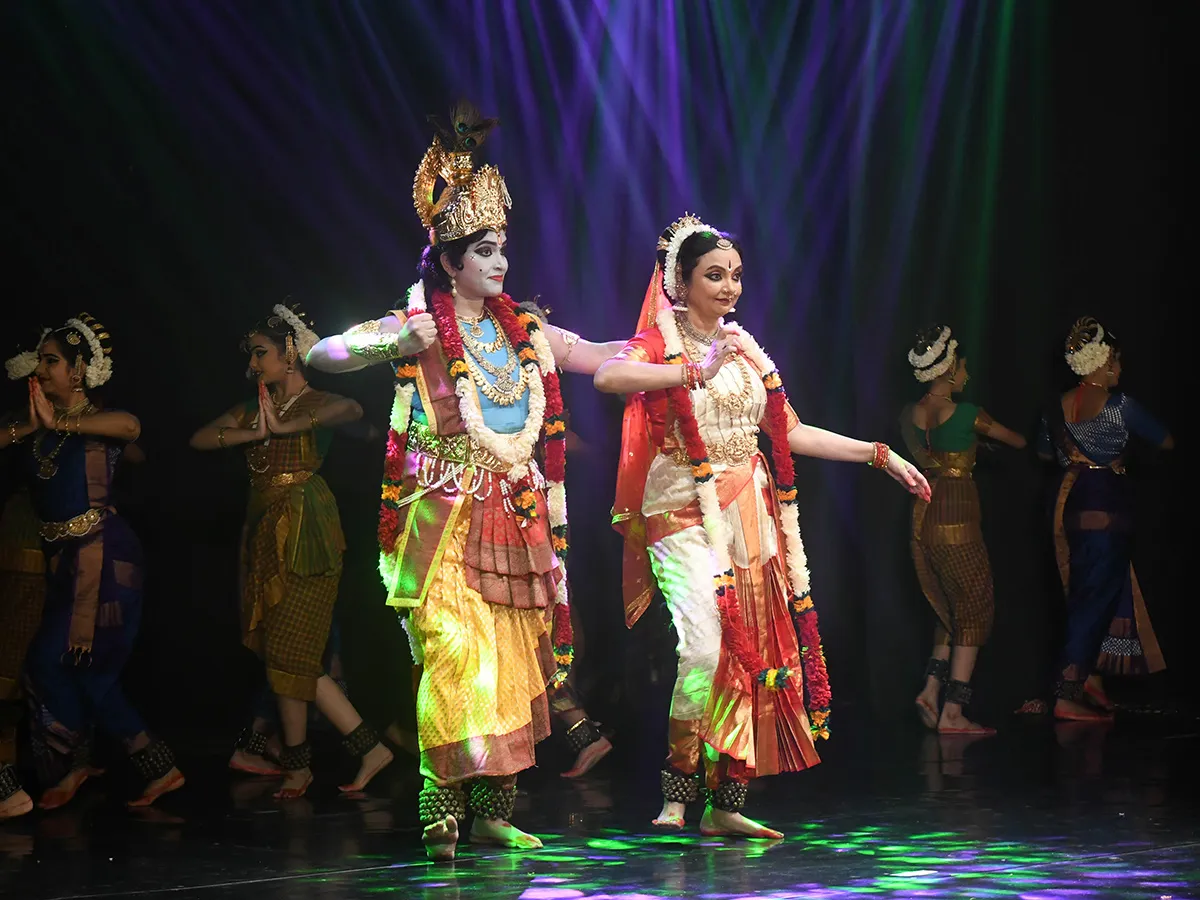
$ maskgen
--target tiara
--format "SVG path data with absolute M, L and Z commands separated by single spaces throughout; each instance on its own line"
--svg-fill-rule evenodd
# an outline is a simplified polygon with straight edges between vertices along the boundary
M 503 177 L 495 166 L 487 165 L 475 169 L 472 156 L 499 121 L 493 118 L 483 118 L 474 106 L 464 101 L 456 105 L 448 120 L 430 117 L 437 131 L 437 136 L 426 152 L 414 177 L 413 192 L 414 206 L 423 226 L 430 230 L 430 243 L 443 243 L 461 238 L 481 230 L 500 231 L 506 229 L 506 209 L 511 209 L 512 202 Z M 434 189 L 439 178 L 447 183 L 435 203 Z

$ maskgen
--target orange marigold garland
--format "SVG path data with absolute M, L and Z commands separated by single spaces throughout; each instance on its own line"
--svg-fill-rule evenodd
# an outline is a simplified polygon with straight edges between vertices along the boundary
M 552 351 L 536 317 L 520 310 L 506 294 L 486 300 L 485 305 L 508 340 L 524 368 L 538 367 L 545 403 L 540 430 L 543 441 L 552 546 L 563 568 L 552 620 L 553 639 L 557 670 L 551 682 L 555 687 L 566 680 L 573 658 L 573 639 L 566 588 L 565 565 L 568 549 L 565 489 L 565 411 Z M 378 534 L 381 550 L 381 571 L 387 575 L 395 566 L 394 553 L 401 529 L 399 504 L 407 440 L 408 415 L 418 376 L 418 360 L 409 356 L 394 363 L 397 397 L 389 430 Z M 451 296 L 443 292 L 435 292 L 427 304 L 435 322 L 448 373 L 458 389 L 471 378 Z M 537 495 L 531 469 L 514 481 L 506 477 L 501 483 L 509 507 L 523 523 L 537 518 Z M 426 299 L 420 282 L 409 291 L 408 314 L 426 311 Z
M 748 333 L 729 325 L 742 335 L 744 351 L 761 373 L 768 394 L 766 432 L 771 440 L 777 499 L 781 507 L 781 525 L 785 538 L 789 593 L 789 609 L 800 647 L 805 701 L 814 738 L 829 738 L 829 706 L 831 697 L 825 660 L 820 640 L 817 618 L 810 594 L 807 565 L 799 532 L 794 465 L 787 440 L 787 399 L 776 367 Z M 769 689 L 787 688 L 792 674 L 785 666 L 774 670 L 766 666 L 749 635 L 743 622 L 727 548 L 715 546 L 727 539 L 714 486 L 712 471 L 688 390 L 681 386 L 667 390 L 668 400 L 679 423 L 699 496 L 706 530 L 726 568 L 716 575 L 716 598 L 722 624 L 722 642 L 746 672 Z M 684 364 L 682 345 L 673 314 L 659 318 L 658 326 L 666 344 L 665 363 Z

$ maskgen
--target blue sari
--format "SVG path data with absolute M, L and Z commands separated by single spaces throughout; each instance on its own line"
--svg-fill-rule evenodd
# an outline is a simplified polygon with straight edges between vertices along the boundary
M 1044 420 L 1039 449 L 1046 455 L 1053 453 L 1063 471 L 1054 510 L 1054 531 L 1056 555 L 1067 603 L 1066 637 L 1060 657 L 1059 696 L 1073 696 L 1092 672 L 1126 675 L 1160 671 L 1166 667 L 1131 561 L 1133 532 L 1131 491 L 1125 476 L 1123 457 L 1131 434 L 1158 445 L 1167 438 L 1167 430 L 1128 395 L 1115 392 L 1097 416 L 1080 422 L 1066 422 L 1059 403 L 1053 406 Z
M 119 677 L 132 649 L 141 619 L 143 560 L 140 541 L 112 504 L 112 481 L 124 445 L 84 435 L 39 432 L 31 437 L 25 457 L 27 482 L 39 524 L 46 567 L 46 595 L 41 623 L 30 644 L 24 668 L 31 715 L 31 741 L 42 784 L 54 784 L 70 770 L 88 765 L 92 730 L 98 726 L 117 740 L 128 741 L 145 730 L 144 721 L 125 696 Z

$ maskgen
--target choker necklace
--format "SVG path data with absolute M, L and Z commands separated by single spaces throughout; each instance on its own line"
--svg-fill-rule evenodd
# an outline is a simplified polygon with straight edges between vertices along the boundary
M 1078 384 L 1080 388 L 1087 386 L 1096 388 L 1107 391 L 1108 389 L 1107 385 L 1102 385 L 1090 382 L 1083 381 Z
M 64 416 L 79 415 L 89 410 L 92 405 L 90 401 L 85 398 L 68 407 L 62 407 L 55 405 L 55 410 L 57 414 Z
M 488 315 L 487 311 L 485 307 L 481 314 L 473 317 L 455 313 L 458 321 L 467 327 L 468 332 L 475 338 L 479 338 L 483 337 L 484 333 L 481 323 Z
M 720 331 L 719 325 L 715 331 L 710 334 L 706 334 L 698 329 L 690 320 L 686 312 L 680 312 L 676 310 L 676 317 L 684 332 L 691 338 L 697 342 L 708 346 L 714 343 Z

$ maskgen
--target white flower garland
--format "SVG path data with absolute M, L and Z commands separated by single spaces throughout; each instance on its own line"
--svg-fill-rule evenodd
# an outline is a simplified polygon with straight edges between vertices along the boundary
M 1108 362 L 1111 351 L 1111 347 L 1104 340 L 1106 333 L 1102 326 L 1096 321 L 1097 335 L 1074 353 L 1066 352 L 1064 358 L 1069 366 L 1075 374 L 1082 377 L 1091 374 L 1102 367 Z
M 31 376 L 36 370 L 40 362 L 39 352 L 35 351 L 23 351 L 5 361 L 5 368 L 10 380 L 19 380 Z M 39 337 L 38 344 L 39 348 L 47 335 L 51 333 L 52 329 L 44 328 Z
M 696 486 L 705 530 L 716 554 L 719 571 L 724 572 L 732 568 L 730 549 L 732 538 L 722 517 L 715 477 Z M 787 567 L 792 591 L 799 598 L 810 591 L 810 575 L 799 525 L 797 504 L 783 504 L 780 526 L 784 536 Z M 726 327 L 722 320 L 722 326 L 741 334 L 744 352 L 759 371 L 761 376 L 776 370 L 775 365 L 748 332 L 733 323 Z M 673 314 L 658 317 L 657 325 L 663 337 L 667 354 L 683 356 L 684 349 Z
M 319 336 L 301 319 L 290 309 L 282 304 L 277 304 L 272 308 L 275 315 L 286 322 L 294 333 L 295 337 L 297 356 L 300 361 L 306 360 L 309 353 L 319 340 Z
M 957 340 L 951 339 L 951 328 L 944 326 L 938 338 L 924 354 L 917 354 L 914 350 L 910 350 L 907 359 L 914 368 L 914 376 L 919 382 L 926 383 L 936 379 L 952 369 L 956 364 L 956 350 L 958 346 Z M 932 365 L 945 352 L 945 359 L 936 365 Z
M 676 271 L 678 263 L 678 256 L 683 243 L 689 237 L 698 233 L 708 232 L 717 233 L 716 229 L 706 224 L 700 222 L 679 227 L 673 234 L 667 249 L 663 272 L 664 290 L 668 297 L 674 301 L 679 301 L 679 286 L 676 281 Z
M 89 388 L 96 388 L 106 383 L 112 377 L 112 359 L 106 355 L 100 342 L 93 330 L 79 318 L 67 319 L 66 326 L 72 328 L 82 335 L 87 342 L 92 353 L 92 359 L 86 368 L 86 383 Z
M 531 342 L 538 359 L 523 364 L 530 377 L 526 379 L 529 388 L 528 411 L 524 427 L 516 434 L 500 434 L 489 428 L 484 421 L 477 389 L 469 379 L 456 379 L 455 392 L 459 399 L 459 411 L 469 436 L 483 449 L 508 466 L 506 477 L 510 485 L 528 476 L 536 481 L 538 474 L 533 458 L 533 451 L 543 431 L 546 399 L 542 373 L 554 371 L 555 363 L 552 349 L 543 331 L 539 329 L 531 334 Z M 411 409 L 415 388 L 414 384 L 396 385 L 389 425 L 399 435 L 407 432 L 411 418 Z M 549 481 L 547 492 L 547 503 L 551 528 L 567 525 L 567 512 L 565 486 L 562 481 Z M 417 281 L 407 292 L 406 312 L 410 316 L 428 311 L 423 281 Z M 557 586 L 556 603 L 568 603 L 567 581 L 565 574 Z

